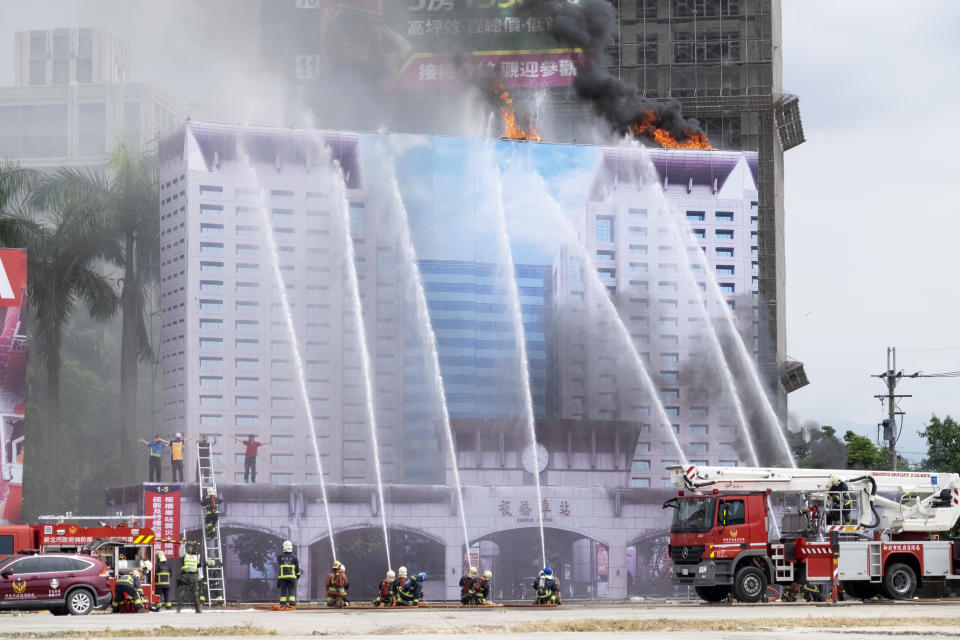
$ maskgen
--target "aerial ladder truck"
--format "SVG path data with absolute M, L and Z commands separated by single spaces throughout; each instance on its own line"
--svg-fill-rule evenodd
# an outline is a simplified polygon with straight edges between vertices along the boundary
M 766 598 L 769 584 L 796 592 L 798 585 L 831 585 L 834 597 L 840 589 L 849 597 L 865 599 L 881 595 L 891 599 L 910 599 L 924 582 L 960 580 L 960 539 L 948 538 L 960 515 L 960 475 L 951 473 L 694 466 L 670 466 L 671 482 L 679 489 L 678 496 L 667 501 L 663 507 L 673 509 L 669 551 L 673 584 L 693 586 L 701 599 L 715 603 L 731 596 L 742 602 L 756 602 Z

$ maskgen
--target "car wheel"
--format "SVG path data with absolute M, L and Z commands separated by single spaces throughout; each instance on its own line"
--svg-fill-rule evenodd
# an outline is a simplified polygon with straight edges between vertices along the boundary
M 66 601 L 67 611 L 72 615 L 87 615 L 95 608 L 95 600 L 93 595 L 88 589 L 80 588 L 68 593 Z
M 767 586 L 767 578 L 765 573 L 756 567 L 750 566 L 746 566 L 738 570 L 735 576 L 734 583 L 734 594 L 740 602 L 749 603 L 754 603 L 762 599 L 766 592 Z
M 914 570 L 908 565 L 901 563 L 896 563 L 889 566 L 885 572 L 883 580 L 883 584 L 884 594 L 892 599 L 903 600 L 911 599 L 917 587 L 917 579 Z

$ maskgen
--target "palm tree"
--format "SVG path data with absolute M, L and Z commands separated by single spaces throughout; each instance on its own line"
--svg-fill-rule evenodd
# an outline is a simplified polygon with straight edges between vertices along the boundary
M 47 507 L 56 508 L 60 484 L 57 475 L 63 464 L 65 454 L 60 396 L 61 342 L 65 326 L 81 302 L 95 319 L 107 319 L 116 312 L 118 298 L 114 289 L 100 268 L 103 261 L 117 263 L 121 258 L 116 244 L 109 233 L 108 217 L 99 200 L 83 192 L 65 193 L 59 180 L 62 170 L 38 183 L 30 199 L 37 212 L 35 219 L 23 232 L 23 244 L 28 250 L 28 294 L 32 312 L 32 327 L 37 338 L 37 351 L 46 372 L 45 433 L 42 440 L 48 452 L 47 468 Z
M 116 245 L 111 261 L 124 272 L 120 282 L 120 306 L 122 317 L 120 365 L 121 387 L 121 423 L 120 442 L 123 482 L 136 481 L 138 361 L 151 359 L 152 354 L 145 314 L 146 302 L 157 279 L 159 248 L 159 204 L 153 156 L 133 153 L 121 144 L 110 156 L 106 171 L 92 168 L 67 168 L 59 170 L 52 178 L 51 189 L 57 200 L 72 197 L 81 197 L 98 207 L 104 216 L 105 231 Z
M 36 183 L 39 176 L 36 171 L 21 167 L 13 163 L 0 162 L 0 245 L 7 247 L 22 247 L 24 240 L 25 227 L 30 227 L 29 213 L 25 212 L 24 208 L 29 191 L 32 185 Z

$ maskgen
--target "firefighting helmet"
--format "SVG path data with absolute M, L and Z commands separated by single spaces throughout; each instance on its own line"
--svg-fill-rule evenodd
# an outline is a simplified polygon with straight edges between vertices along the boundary
M 207 495 L 210 496 L 216 496 L 216 489 L 213 487 L 208 487 L 207 491 Z
M 189 542 L 186 546 L 186 552 L 192 554 L 196 554 L 198 551 L 198 546 L 197 544 L 193 542 Z
M 164 552 L 162 551 L 158 551 L 156 555 L 157 557 L 158 562 L 162 562 L 166 560 L 166 557 Z
M 427 574 L 424 572 L 418 572 L 420 573 L 416 574 L 416 579 L 421 582 L 425 581 L 427 578 Z
M 478 571 L 477 567 L 471 566 L 469 569 L 468 573 L 469 577 L 476 577 Z
M 291 541 L 287 540 L 283 542 L 282 547 L 283 552 L 292 552 L 293 550 L 293 545 Z
M 488 570 L 487 570 L 483 572 L 482 577 L 486 580 L 490 580 L 492 577 L 492 572 Z
M 341 570 L 344 566 L 338 561 L 334 561 L 332 565 L 332 570 L 337 571 L 337 570 Z
M 543 569 L 543 573 L 547 576 L 551 576 L 553 572 L 552 567 L 548 566 L 547 566 Z
M 396 578 L 396 575 L 394 571 L 390 570 L 386 573 L 386 579 L 392 581 Z
M 399 566 L 397 573 L 401 576 L 407 576 L 407 569 L 405 566 L 401 566 L 400 568 Z
M 833 486 L 839 485 L 842 481 L 839 475 L 835 474 L 831 476 L 830 481 L 830 485 Z

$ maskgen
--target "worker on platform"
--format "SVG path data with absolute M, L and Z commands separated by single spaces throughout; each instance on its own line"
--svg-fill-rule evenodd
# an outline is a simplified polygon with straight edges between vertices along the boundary
M 207 495 L 204 500 L 204 509 L 205 531 L 207 539 L 216 537 L 217 529 L 217 525 L 220 515 L 220 507 L 222 500 L 218 498 L 214 487 L 207 487 Z
M 234 435 L 233 438 L 245 446 L 244 463 L 244 482 L 255 483 L 257 470 L 257 455 L 260 447 L 266 446 L 270 443 L 262 443 L 256 440 L 255 434 L 250 434 L 248 440 L 242 440 Z
M 397 602 L 398 606 L 418 606 L 423 597 L 422 584 L 426 579 L 428 575 L 424 572 L 420 572 L 405 581 L 403 585 L 398 588 L 397 597 Z
M 163 551 L 158 551 L 156 555 L 155 574 L 155 590 L 157 594 L 162 600 L 161 606 L 166 610 L 170 610 L 172 605 L 171 598 L 171 568 Z
M 466 604 L 475 605 L 484 605 L 488 604 L 490 587 L 490 582 L 492 578 L 492 572 L 487 569 L 478 579 L 474 580 L 468 595 L 468 600 Z
M 278 587 L 280 591 L 280 609 L 294 609 L 296 604 L 297 581 L 301 575 L 298 558 L 294 553 L 292 541 L 287 540 L 282 543 L 282 553 L 277 556 L 278 572 Z
M 112 602 L 112 609 L 113 613 L 119 613 L 123 602 L 127 600 L 131 601 L 134 607 L 136 612 L 142 612 L 144 608 L 145 597 L 143 593 L 140 579 L 141 575 L 139 569 L 135 569 L 131 572 L 121 576 L 115 581 L 114 592 Z
M 545 604 L 553 604 L 557 605 L 561 604 L 560 587 L 559 580 L 554 577 L 552 567 L 546 566 L 540 573 L 538 577 L 533 584 L 533 588 L 536 593 L 534 604 L 542 605 Z
M 847 483 L 842 480 L 838 475 L 832 475 L 828 487 L 829 504 L 827 518 L 827 524 L 853 524 L 853 495 L 849 490 Z
M 326 586 L 327 606 L 334 608 L 342 608 L 347 606 L 347 591 L 349 587 L 349 583 L 344 567 L 340 561 L 334 561 L 326 581 Z
M 397 576 L 392 586 L 391 592 L 392 594 L 394 603 L 398 604 L 398 598 L 399 588 L 407 581 L 407 568 L 404 566 L 400 566 L 397 571 Z
M 461 604 L 464 605 L 469 604 L 470 592 L 474 582 L 477 578 L 478 570 L 475 566 L 469 567 L 467 575 L 462 576 L 459 582 L 460 590 L 460 596 Z
M 183 482 L 184 478 L 183 473 L 184 464 L 183 451 L 183 445 L 195 436 L 183 437 L 182 433 L 177 432 L 174 439 L 169 444 L 171 451 L 172 482 Z
M 196 544 L 192 542 L 181 544 L 181 559 L 182 563 L 178 585 L 177 612 L 180 613 L 185 595 L 193 602 L 196 613 L 202 613 L 200 586 L 200 580 L 202 561 Z
M 149 460 L 149 482 L 161 482 L 161 456 L 163 449 L 170 445 L 169 441 L 163 440 L 159 435 L 155 435 L 153 441 L 149 442 L 141 438 L 139 441 L 150 449 Z
M 380 583 L 377 597 L 372 604 L 375 606 L 395 606 L 394 584 L 396 580 L 396 575 L 394 571 L 388 569 L 385 579 Z

